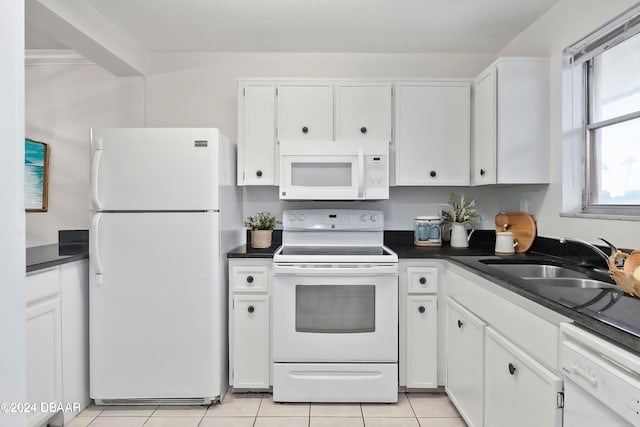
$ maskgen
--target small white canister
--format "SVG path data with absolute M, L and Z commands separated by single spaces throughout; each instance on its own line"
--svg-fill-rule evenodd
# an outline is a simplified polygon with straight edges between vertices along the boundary
M 419 216 L 415 218 L 414 225 L 414 245 L 419 246 L 442 246 L 442 234 L 441 225 L 443 221 L 443 218 L 439 216 Z

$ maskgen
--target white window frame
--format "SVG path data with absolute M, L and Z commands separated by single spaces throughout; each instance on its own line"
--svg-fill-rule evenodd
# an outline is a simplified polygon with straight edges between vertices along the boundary
M 596 123 L 590 123 L 591 96 L 589 92 L 592 87 L 589 80 L 592 59 L 609 48 L 624 41 L 640 32 L 640 5 L 636 5 L 578 42 L 564 50 L 563 95 L 563 171 L 563 188 L 562 211 L 568 214 L 584 214 L 584 216 L 627 218 L 640 220 L 640 205 L 609 205 L 592 203 L 591 192 L 593 174 L 589 148 L 592 143 L 591 136 L 594 130 L 604 126 L 625 121 L 640 116 L 638 112 Z

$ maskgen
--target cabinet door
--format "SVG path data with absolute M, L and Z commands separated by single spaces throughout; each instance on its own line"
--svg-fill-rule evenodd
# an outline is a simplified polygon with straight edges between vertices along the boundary
M 485 362 L 486 375 L 485 392 L 485 425 L 493 427 L 508 427 L 519 426 L 523 427 L 562 426 L 562 410 L 558 408 L 558 394 L 562 389 L 562 380 L 547 369 L 527 355 L 491 328 L 487 328 L 487 336 Z
M 449 300 L 447 310 L 447 380 L 446 391 L 458 410 L 470 427 L 483 427 L 484 377 L 484 332 L 486 325 L 474 315 L 452 300 Z
M 27 402 L 35 402 L 37 411 L 28 414 L 28 425 L 32 426 L 41 424 L 54 414 L 47 412 L 40 412 L 40 402 L 52 402 L 59 403 L 61 399 L 61 343 L 60 298 L 56 297 L 28 306 L 26 310 L 26 358 L 27 380 Z
M 329 83 L 284 83 L 277 86 L 277 136 L 279 141 L 333 141 L 333 85 Z
M 437 388 L 437 296 L 433 295 L 407 296 L 407 388 Z
M 336 86 L 336 140 L 356 141 L 361 140 L 382 141 L 391 142 L 391 129 L 392 111 L 391 84 L 356 84 L 341 83 Z
M 396 185 L 413 185 L 428 186 L 469 185 L 470 147 L 470 84 L 462 82 L 439 83 L 425 84 L 398 84 L 396 106 Z
M 268 389 L 270 381 L 270 328 L 269 295 L 234 295 L 233 300 L 233 379 L 232 383 L 235 389 Z
M 248 82 L 240 84 L 239 102 L 238 151 L 238 185 L 277 185 L 276 178 L 277 162 L 275 144 L 275 84 L 268 82 Z
M 475 84 L 474 101 L 474 138 L 472 154 L 473 156 L 472 185 L 496 184 L 496 148 L 497 142 L 496 138 L 497 114 L 496 96 L 497 88 L 497 73 L 495 67 L 492 67 L 479 77 Z
M 549 61 L 543 58 L 506 58 L 499 61 L 497 72 L 497 114 L 498 118 L 497 137 L 497 183 L 549 183 Z

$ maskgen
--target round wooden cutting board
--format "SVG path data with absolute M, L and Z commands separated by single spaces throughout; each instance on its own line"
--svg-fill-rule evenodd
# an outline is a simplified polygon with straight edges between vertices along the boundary
M 537 230 L 535 217 L 529 213 L 523 212 L 507 212 L 505 213 L 500 213 L 495 217 L 496 232 L 508 231 L 513 233 L 514 239 L 518 244 L 515 248 L 515 253 L 524 253 L 530 248 L 536 236 Z

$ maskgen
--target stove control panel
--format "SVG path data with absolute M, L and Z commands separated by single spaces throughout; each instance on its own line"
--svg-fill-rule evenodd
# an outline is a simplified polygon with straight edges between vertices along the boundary
M 303 210 L 286 210 L 283 214 L 283 230 L 306 230 L 310 231 L 323 230 L 362 231 L 382 231 L 384 227 L 384 217 L 382 211 L 372 210 L 328 209 L 307 209 Z

